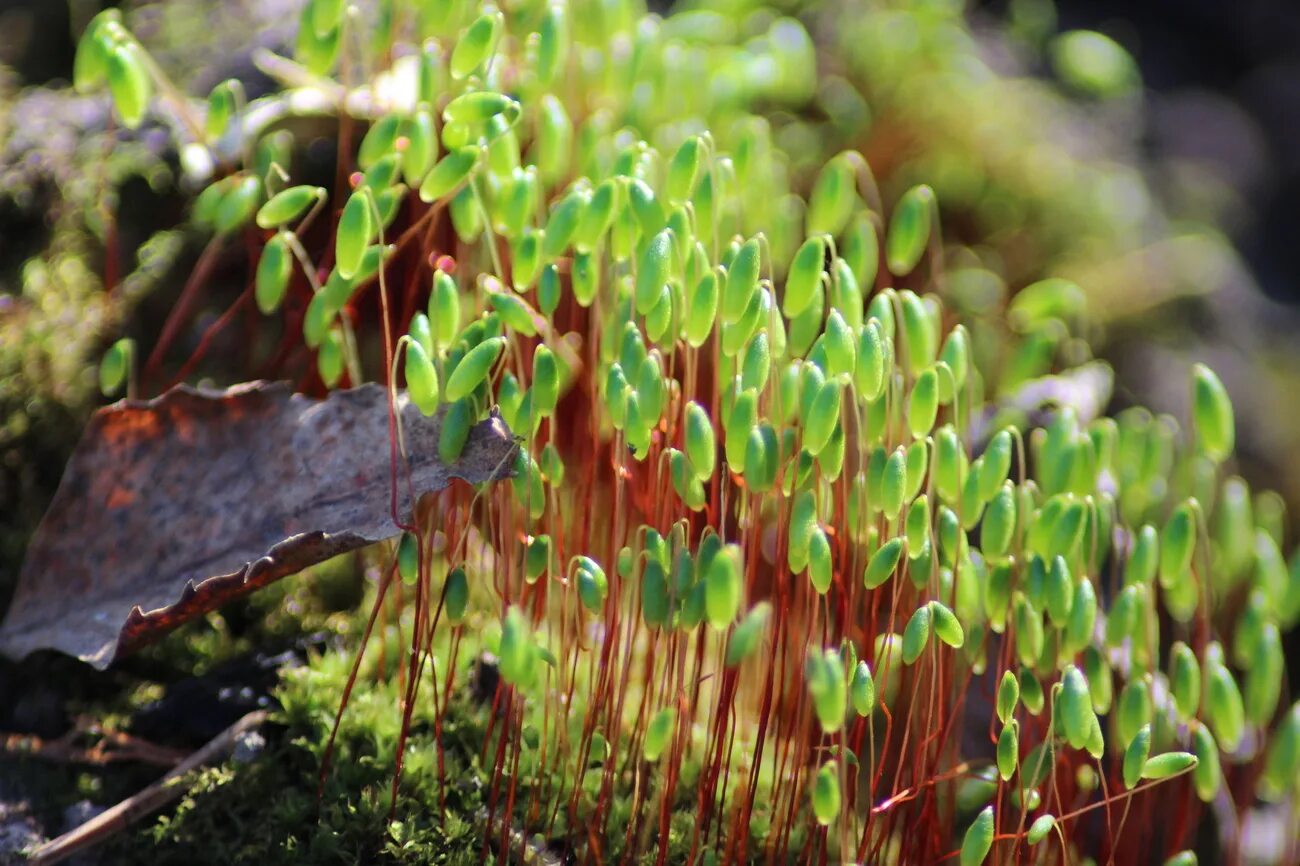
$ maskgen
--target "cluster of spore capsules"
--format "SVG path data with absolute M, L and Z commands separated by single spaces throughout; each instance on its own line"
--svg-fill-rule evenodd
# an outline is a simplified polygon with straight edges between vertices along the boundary
M 536 834 L 568 836 L 583 856 L 667 856 L 671 837 L 690 862 L 832 858 L 845 862 L 1072 862 L 1125 850 L 1187 864 L 1201 802 L 1237 819 L 1259 799 L 1294 805 L 1300 784 L 1300 703 L 1286 707 L 1283 634 L 1300 620 L 1300 568 L 1283 559 L 1283 506 L 1232 474 L 1234 423 L 1229 395 L 1210 368 L 1192 368 L 1189 425 L 1133 407 L 1108 418 L 1077 384 L 1104 369 L 1076 335 L 1085 292 L 1058 278 L 1023 287 L 997 316 L 963 323 L 945 304 L 948 265 L 934 192 L 915 184 L 886 207 L 866 159 L 850 150 L 831 157 L 813 178 L 790 177 L 769 117 L 816 79 L 813 44 L 798 22 L 770 14 L 747 21 L 747 39 L 709 41 L 626 0 L 523 1 L 498 9 L 465 2 L 378 4 L 379 11 L 310 0 L 303 9 L 284 99 L 315 88 L 362 137 L 342 158 L 346 189 L 294 184 L 285 134 L 249 126 L 264 99 L 246 104 L 237 81 L 218 85 L 182 153 L 245 134 L 247 162 L 227 167 L 194 201 L 194 223 L 258 242 L 252 292 L 268 322 L 299 330 L 325 389 L 376 379 L 438 421 L 438 458 L 456 462 L 474 425 L 495 411 L 520 441 L 509 482 L 440 494 L 424 512 L 407 516 L 384 585 L 400 574 L 414 612 L 408 703 L 481 651 L 494 655 L 500 674 L 483 770 L 493 805 Z M 77 54 L 78 86 L 92 91 L 106 83 L 126 125 L 145 119 L 160 74 L 111 10 L 94 21 Z M 129 346 L 116 345 L 105 362 L 106 389 L 127 376 Z M 1150 826 L 1164 803 L 1180 803 L 1174 828 Z

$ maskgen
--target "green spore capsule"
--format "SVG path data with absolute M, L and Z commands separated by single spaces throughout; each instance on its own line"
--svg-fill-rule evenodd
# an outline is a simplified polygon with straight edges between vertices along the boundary
M 450 71 L 453 78 L 457 80 L 465 79 L 477 70 L 492 57 L 501 33 L 504 28 L 504 18 L 499 11 L 493 10 L 481 15 L 470 24 L 457 41 L 450 58 Z
M 463 567 L 457 566 L 448 573 L 444 591 L 445 608 L 451 625 L 459 625 L 464 621 L 469 599 L 469 588 L 467 574 Z
M 361 261 L 375 229 L 371 212 L 371 202 L 368 192 L 363 189 L 353 193 L 344 208 L 339 221 L 336 239 L 336 267 L 340 275 L 345 279 L 352 279 L 361 268 Z
M 439 381 L 437 371 L 425 349 L 418 340 L 411 340 L 406 343 L 405 358 L 405 372 L 409 396 L 424 416 L 430 416 L 435 412 L 439 404 Z
M 902 316 L 901 334 L 904 347 L 900 354 L 906 361 L 907 372 L 915 376 L 932 365 L 935 359 L 937 350 L 937 335 L 934 322 L 923 300 L 910 290 L 903 290 L 897 294 Z
M 824 237 L 819 235 L 808 239 L 800 246 L 791 263 L 787 277 L 782 305 L 782 310 L 788 318 L 795 318 L 808 309 L 813 301 L 822 279 L 826 250 L 826 242 Z
M 825 327 L 824 341 L 828 364 L 827 374 L 831 377 L 848 376 L 854 373 L 856 366 L 856 348 L 851 330 L 837 310 L 832 309 L 828 315 Z
M 1091 581 L 1085 577 L 1080 579 L 1076 584 L 1064 636 L 1064 646 L 1068 652 L 1072 654 L 1082 651 L 1092 639 L 1096 619 L 1097 607 L 1096 591 Z
M 1141 727 L 1132 738 L 1124 752 L 1122 764 L 1122 774 L 1125 787 L 1130 789 L 1137 785 L 1142 778 L 1142 771 L 1149 757 L 1151 740 L 1151 729 L 1149 724 Z
M 1006 670 L 1002 677 L 997 694 L 996 703 L 996 712 L 1000 723 L 1006 725 L 1013 717 L 1020 698 L 1020 689 L 1018 679 L 1012 671 Z
M 935 205 L 935 197 L 932 189 L 926 185 L 919 185 L 908 190 L 895 206 L 886 239 L 886 265 L 894 276 L 904 276 L 910 273 L 920 261 L 926 250 L 930 240 L 932 211 Z
M 839 814 L 841 806 L 841 795 L 835 761 L 828 761 L 818 772 L 814 782 L 812 797 L 814 815 L 819 824 L 826 826 L 833 822 Z
M 257 177 L 250 175 L 243 175 L 224 192 L 217 206 L 214 219 L 214 226 L 218 232 L 225 233 L 231 232 L 244 226 L 254 215 L 262 196 L 262 184 Z
M 760 263 L 760 247 L 758 239 L 752 238 L 742 244 L 728 267 L 726 279 L 722 294 L 719 312 L 724 323 L 731 324 L 739 321 L 747 309 L 758 286 Z
M 310 185 L 299 185 L 282 190 L 261 206 L 256 213 L 255 221 L 258 226 L 265 229 L 277 228 L 298 218 L 310 207 L 317 202 L 325 199 L 327 194 L 324 188 Z
M 736 470 L 743 468 L 749 432 L 756 424 L 758 419 L 757 410 L 758 394 L 750 388 L 740 392 L 737 396 L 728 417 L 724 441 L 724 452 L 729 466 Z
M 412 586 L 419 577 L 419 543 L 417 538 L 413 533 L 403 532 L 399 542 L 397 560 L 399 573 L 404 582 Z
M 676 711 L 668 706 L 656 712 L 647 726 L 642 748 L 644 760 L 652 763 L 658 761 L 668 744 L 676 726 Z
M 439 458 L 445 464 L 450 464 L 459 459 L 469 435 L 475 419 L 474 407 L 470 400 L 463 399 L 452 402 L 443 416 L 439 434 Z
M 566 195 L 552 210 L 546 226 L 545 238 L 542 247 L 542 256 L 546 262 L 554 260 L 567 250 L 578 228 L 581 216 L 590 200 L 590 195 L 587 191 L 580 189 Z
M 432 113 L 426 105 L 420 105 L 403 123 L 401 128 L 402 136 L 396 143 L 399 150 L 399 159 L 403 177 L 408 185 L 414 188 L 419 186 L 436 162 L 439 154 L 439 145 Z
M 1095 721 L 1088 685 L 1083 673 L 1073 665 L 1068 665 L 1061 679 L 1062 687 L 1056 709 L 1062 732 L 1072 748 L 1079 749 L 1084 748 L 1089 738 L 1091 726 Z
M 889 540 L 884 544 L 871 557 L 864 571 L 863 580 L 864 586 L 868 589 L 874 589 L 880 587 L 893 575 L 905 551 L 905 539 L 901 536 Z
M 875 400 L 881 393 L 886 377 L 888 352 L 879 321 L 873 318 L 864 325 L 858 337 L 854 375 L 854 383 L 860 398 L 867 400 Z
M 927 368 L 917 379 L 909 396 L 907 413 L 909 428 L 914 438 L 920 439 L 928 435 L 933 428 L 937 414 L 938 402 L 938 377 L 934 368 Z
M 994 812 L 992 806 L 986 806 L 977 816 L 965 833 L 960 850 L 959 866 L 980 866 L 985 860 L 992 846 L 994 831 Z
M 132 40 L 118 42 L 108 53 L 106 70 L 110 93 L 117 113 L 124 126 L 130 129 L 136 129 L 143 120 L 153 93 L 153 83 L 148 71 L 142 48 Z
M 1221 786 L 1222 776 L 1218 745 L 1208 727 L 1198 721 L 1193 723 L 1191 727 L 1193 753 L 1197 759 L 1196 768 L 1193 772 L 1193 785 L 1200 800 L 1207 803 L 1212 801 Z
M 888 518 L 898 515 L 902 507 L 906 485 L 906 450 L 900 446 L 891 453 L 884 464 L 880 488 L 880 501 L 881 509 Z
M 340 380 L 344 369 L 343 338 L 339 328 L 331 328 L 320 346 L 317 356 L 317 369 L 323 384 L 328 388 L 334 388 Z
M 1176 775 L 1196 766 L 1197 760 L 1193 754 L 1185 752 L 1169 752 L 1149 758 L 1141 769 L 1141 778 L 1145 780 L 1160 780 Z
M 766 602 L 760 602 L 751 609 L 733 630 L 727 645 L 724 663 L 728 668 L 734 668 L 751 656 L 758 648 L 771 613 L 771 605 Z
M 1159 576 L 1161 586 L 1166 589 L 1177 585 L 1188 576 L 1195 548 L 1196 538 L 1195 500 L 1190 500 L 1179 505 L 1172 513 L 1161 534 L 1159 564 Z
M 1044 814 L 1035 820 L 1030 826 L 1026 834 L 1026 840 L 1029 845 L 1037 845 L 1056 827 L 1056 817 L 1050 814 Z
M 843 248 L 843 255 L 859 284 L 868 293 L 875 284 L 879 268 L 879 240 L 877 230 L 871 214 L 864 210 L 852 217 L 845 233 Z
M 539 344 L 534 353 L 532 389 L 533 393 L 533 409 L 545 415 L 549 415 L 553 413 L 558 403 L 560 384 L 559 366 L 555 356 L 547 346 Z
M 803 448 L 816 457 L 830 440 L 840 416 L 841 402 L 840 386 L 835 381 L 826 381 L 820 387 L 804 420 Z M 906 471 L 904 465 L 904 481 Z
M 1171 646 L 1170 655 L 1172 668 L 1170 676 L 1170 687 L 1176 709 L 1181 720 L 1189 720 L 1195 717 L 1199 709 L 1201 696 L 1201 675 L 1200 664 L 1191 648 L 1183 641 L 1177 641 Z
M 592 613 L 598 613 L 603 610 L 608 591 L 608 580 L 603 570 L 592 560 L 586 557 L 580 557 L 580 564 L 577 570 L 577 584 L 580 601 L 587 610 Z
M 98 369 L 98 377 L 101 392 L 106 396 L 115 393 L 123 386 L 130 372 L 134 350 L 134 342 L 128 338 L 123 338 L 114 342 L 104 354 Z
M 1004 726 L 998 740 L 996 751 L 996 761 L 999 774 L 1003 781 L 1009 781 L 1017 770 L 1019 765 L 1019 723 L 1013 719 L 1008 724 Z
M 74 60 L 73 80 L 75 89 L 79 94 L 88 94 L 101 88 L 107 80 L 109 57 L 114 43 L 113 32 L 121 29 L 121 12 L 115 8 L 108 8 L 96 14 L 87 27 L 77 45 Z
M 1245 711 L 1243 699 L 1235 679 L 1223 663 L 1207 658 L 1204 675 L 1206 692 L 1205 709 L 1206 717 L 1218 741 L 1226 752 L 1234 752 L 1240 744 L 1245 730 Z
M 943 603 L 936 601 L 932 601 L 928 603 L 931 610 L 934 632 L 941 641 L 950 647 L 956 649 L 961 648 L 965 642 L 965 636 L 964 631 L 955 614 Z
M 738 544 L 727 544 L 712 560 L 705 575 L 705 602 L 707 619 L 712 628 L 719 631 L 725 630 L 734 620 L 740 608 L 743 591 L 743 562 Z
M 552 551 L 551 539 L 548 534 L 528 537 L 525 553 L 525 581 L 530 584 L 536 582 L 548 569 L 551 563 Z
M 685 451 L 695 474 L 701 481 L 711 478 L 714 472 L 716 457 L 716 445 L 712 423 L 705 409 L 697 403 L 692 401 L 686 406 Z
M 683 142 L 670 160 L 667 171 L 667 199 L 675 206 L 690 200 L 694 192 L 699 171 L 701 143 L 698 136 L 690 136 Z
M 477 166 L 481 151 L 477 146 L 464 146 L 449 151 L 426 175 L 419 189 L 419 195 L 422 201 L 431 203 L 447 197 L 460 189 Z
M 362 171 L 368 171 L 382 159 L 395 153 L 396 144 L 402 125 L 402 119 L 399 114 L 389 113 L 376 120 L 366 132 L 358 149 L 357 164 Z
M 808 568 L 810 581 L 817 593 L 823 595 L 829 591 L 832 581 L 832 555 L 830 545 L 824 531 L 821 527 L 815 527 L 811 535 L 809 543 L 809 557 Z
M 659 300 L 661 293 L 671 274 L 672 250 L 673 241 L 671 231 L 665 229 L 653 236 L 640 258 L 636 279 L 635 298 L 636 313 L 643 316 L 647 315 Z
M 1221 462 L 1231 455 L 1235 440 L 1235 427 L 1233 407 L 1227 392 L 1217 375 L 1205 364 L 1195 364 L 1192 369 L 1193 383 L 1193 417 L 1199 445 L 1206 455 L 1216 462 Z
M 857 200 L 854 163 L 862 161 L 861 155 L 846 151 L 827 162 L 820 173 L 810 194 L 806 223 L 808 234 L 838 235 L 849 220 Z
M 932 611 L 929 605 L 923 605 L 912 614 L 904 631 L 902 649 L 902 657 L 905 664 L 911 665 L 917 661 L 928 643 L 930 638 L 932 618 Z
M 876 697 L 875 683 L 869 666 L 866 661 L 858 661 L 850 685 L 850 695 L 855 712 L 860 716 L 865 717 L 870 715 L 875 707 Z
M 504 337 L 493 337 L 480 343 L 469 351 L 456 366 L 447 379 L 445 390 L 446 398 L 450 403 L 468 397 L 482 382 L 486 380 L 504 348 L 506 342 Z

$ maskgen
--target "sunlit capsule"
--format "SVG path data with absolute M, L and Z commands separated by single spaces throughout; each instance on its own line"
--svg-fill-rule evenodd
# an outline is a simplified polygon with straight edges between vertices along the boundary
M 874 589 L 884 584 L 894 573 L 905 550 L 905 540 L 901 536 L 889 540 L 884 544 L 871 557 L 864 571 L 863 580 L 864 586 L 869 589 Z
M 824 236 L 818 235 L 806 240 L 799 248 L 791 262 L 786 280 L 785 291 L 782 302 L 782 310 L 788 318 L 794 318 L 806 311 L 813 302 L 816 294 L 820 290 L 825 261 L 826 243 Z
M 579 597 L 582 604 L 589 612 L 598 613 L 603 609 L 608 592 L 608 582 L 605 572 L 595 561 L 587 557 L 579 557 L 576 574 Z
M 727 269 L 725 284 L 722 291 L 719 312 L 723 322 L 729 324 L 739 321 L 749 307 L 754 294 L 758 286 L 760 267 L 760 246 L 757 238 L 752 238 L 740 246 Z
M 1188 575 L 1194 553 L 1196 538 L 1196 522 L 1194 514 L 1194 499 L 1179 505 L 1173 512 L 1165 525 L 1160 539 L 1159 574 L 1161 586 L 1167 589 L 1179 583 Z
M 431 416 L 436 410 L 439 404 L 439 383 L 437 371 L 425 349 L 418 340 L 406 341 L 405 360 L 405 372 L 409 396 L 425 416 Z
M 990 557 L 998 557 L 1006 555 L 1010 548 L 1017 523 L 1016 503 L 1013 489 L 1008 482 L 993 498 L 984 515 L 980 538 L 983 552 Z
M 870 213 L 864 210 L 855 215 L 849 223 L 845 234 L 842 254 L 863 290 L 869 294 L 875 283 L 879 266 L 879 241 L 875 223 Z
M 1235 439 L 1235 428 L 1233 408 L 1227 392 L 1217 375 L 1208 367 L 1203 364 L 1195 364 L 1192 369 L 1193 381 L 1193 417 L 1199 444 L 1206 455 L 1216 462 L 1226 459 L 1232 452 Z
M 555 3 L 547 6 L 538 30 L 537 49 L 535 71 L 540 84 L 549 88 L 555 82 L 567 64 L 570 40 L 566 5 Z
M 752 655 L 758 648 L 771 613 L 771 605 L 767 602 L 760 602 L 745 615 L 732 631 L 727 647 L 724 662 L 727 667 L 734 668 Z
M 946 363 L 951 371 L 955 388 L 959 391 L 964 388 L 970 367 L 970 350 L 968 336 L 965 326 L 958 324 L 949 334 L 938 357 Z M 946 402 L 950 401 L 954 395 L 946 394 L 941 394 L 941 398 Z
M 854 384 L 860 397 L 867 400 L 874 400 L 879 396 L 885 381 L 887 354 L 884 337 L 881 331 L 879 321 L 873 318 L 866 323 L 859 334 L 855 359 Z
M 100 389 L 103 394 L 110 395 L 118 391 L 126 381 L 131 369 L 134 352 L 134 342 L 128 338 L 123 338 L 114 342 L 105 353 L 99 365 L 98 374 Z
M 1151 728 L 1148 724 L 1142 726 L 1132 738 L 1125 750 L 1122 762 L 1122 775 L 1125 788 L 1133 788 L 1142 779 L 1142 770 L 1149 757 L 1151 741 Z
M 525 568 L 525 581 L 530 584 L 535 582 L 547 571 L 550 566 L 552 554 L 552 543 L 549 535 L 539 535 L 528 539 L 526 548 L 524 564 Z
M 935 197 L 932 189 L 925 185 L 918 185 L 908 190 L 897 203 L 892 215 L 886 240 L 886 262 L 890 272 L 896 276 L 904 276 L 910 273 L 920 261 L 926 250 L 930 240 L 932 212 L 935 206 Z
M 132 40 L 128 39 L 114 45 L 108 54 L 106 70 L 110 93 L 119 117 L 125 127 L 132 129 L 138 127 L 143 120 L 153 93 L 153 83 L 148 71 L 142 48 Z
M 422 202 L 431 203 L 444 198 L 457 191 L 467 180 L 477 165 L 481 150 L 473 145 L 451 150 L 427 173 L 418 191 Z
M 341 26 L 319 35 L 312 23 L 313 12 L 311 4 L 305 4 L 301 15 L 295 45 L 294 57 L 314 75 L 323 76 L 328 74 L 338 56 L 340 44 Z
M 445 388 L 446 399 L 450 402 L 463 399 L 471 393 L 487 378 L 505 346 L 505 337 L 494 337 L 480 343 L 468 352 L 448 377 Z
M 714 556 L 705 574 L 705 595 L 706 613 L 710 627 L 720 631 L 731 625 L 740 609 L 743 592 L 743 563 L 738 545 L 728 544 Z
M 831 377 L 853 374 L 856 366 L 856 351 L 855 342 L 851 331 L 838 311 L 833 308 L 828 315 L 825 326 L 824 341 L 828 364 L 827 374 Z
M 671 232 L 665 229 L 652 237 L 641 256 L 636 277 L 635 298 L 635 305 L 637 313 L 644 316 L 653 308 L 660 298 L 661 293 L 671 274 L 672 238 Z
M 808 211 L 806 215 L 806 227 L 808 234 L 821 234 L 838 235 L 848 221 L 857 200 L 854 165 L 855 159 L 861 161 L 859 154 L 846 152 L 828 161 L 822 169 L 809 196 Z
M 1197 766 L 1193 773 L 1193 785 L 1200 800 L 1207 803 L 1212 801 L 1221 786 L 1222 775 L 1217 742 L 1207 726 L 1198 721 L 1192 721 L 1191 726 L 1192 750 L 1197 760 Z
M 1009 724 L 1005 724 L 999 737 L 996 750 L 996 761 L 1000 777 L 1005 781 L 1010 780 L 1018 768 L 1019 762 L 1019 725 L 1017 721 L 1012 719 Z
M 909 428 L 913 436 L 918 439 L 927 436 L 933 428 L 937 414 L 938 402 L 938 378 L 934 368 L 928 368 L 917 378 L 909 395 L 907 413 Z
M 1124 585 L 1147 584 L 1154 580 L 1161 557 L 1159 551 L 1159 538 L 1154 527 L 1148 524 L 1141 527 L 1135 536 L 1132 549 L 1124 571 Z
M 891 453 L 886 461 L 880 487 L 881 492 L 880 499 L 881 509 L 887 516 L 892 517 L 900 512 L 903 502 L 906 485 L 906 451 L 900 446 Z
M 293 255 L 289 248 L 288 239 L 281 233 L 277 233 L 264 245 L 255 275 L 254 294 L 258 309 L 264 314 L 269 314 L 279 308 L 284 297 L 292 271 Z
M 1030 826 L 1026 833 L 1026 840 L 1029 845 L 1038 845 L 1056 825 L 1056 817 L 1050 814 L 1044 814 L 1035 820 Z
M 814 816 L 820 825 L 825 826 L 830 824 L 838 817 L 841 806 L 841 794 L 837 772 L 836 762 L 832 760 L 825 763 L 819 770 L 815 778 L 811 794 Z
M 542 249 L 543 260 L 550 262 L 566 251 L 578 227 L 581 216 L 590 198 L 589 194 L 584 190 L 575 190 L 567 195 L 552 209 L 546 227 L 545 238 Z
M 906 361 L 907 370 L 913 375 L 918 375 L 933 364 L 937 350 L 937 335 L 933 321 L 923 300 L 909 289 L 898 293 L 898 297 L 902 316 L 901 335 L 903 346 L 899 356 Z
M 869 716 L 875 707 L 876 697 L 876 686 L 869 666 L 866 661 L 859 661 L 855 668 L 850 684 L 850 695 L 854 709 L 859 716 Z
M 669 162 L 667 170 L 666 193 L 669 202 L 675 205 L 683 203 L 691 199 L 696 183 L 699 169 L 701 144 L 698 136 L 690 136 L 681 144 Z
M 932 601 L 928 603 L 931 610 L 934 631 L 937 637 L 945 644 L 955 649 L 961 648 L 965 642 L 965 633 L 956 616 L 949 607 L 938 601 Z
M 822 527 L 815 527 L 812 532 L 809 543 L 808 568 L 810 581 L 817 592 L 824 595 L 830 588 L 832 580 L 832 556 L 829 542 Z
M 999 721 L 1004 725 L 1012 719 L 1020 697 L 1019 681 L 1012 671 L 1006 670 L 1001 678 L 996 700 L 996 710 Z
M 88 94 L 102 87 L 108 76 L 108 60 L 114 41 L 112 33 L 121 27 L 121 12 L 115 8 L 109 8 L 95 15 L 87 27 L 77 45 L 74 60 L 73 80 L 76 91 L 82 94 Z
M 339 220 L 335 247 L 336 267 L 340 275 L 346 279 L 352 279 L 361 267 L 361 261 L 375 229 L 371 211 L 372 205 L 369 191 L 361 188 L 352 194 L 344 208 Z
M 923 494 L 914 500 L 908 510 L 904 523 L 907 543 L 910 550 L 920 550 L 930 536 L 931 513 L 927 494 Z
M 326 198 L 326 192 L 323 188 L 309 185 L 300 185 L 287 188 L 272 197 L 258 209 L 255 219 L 258 226 L 265 229 L 276 228 L 296 219 L 315 203 Z
M 450 345 L 459 329 L 460 309 L 459 293 L 453 279 L 443 271 L 437 270 L 434 275 L 431 293 L 428 306 L 428 314 L 436 346 L 444 348 Z
M 1252 662 L 1245 672 L 1244 706 L 1246 719 L 1256 726 L 1265 727 L 1271 721 L 1279 702 L 1283 685 L 1286 678 L 1285 659 L 1280 632 L 1276 624 L 1268 621 L 1264 625 L 1258 640 Z
M 671 614 L 671 604 L 670 587 L 663 567 L 656 559 L 648 558 L 643 568 L 641 585 L 642 593 L 642 615 L 648 627 L 657 628 L 665 626 L 669 621 Z
M 324 385 L 328 388 L 333 388 L 340 381 L 344 368 L 344 355 L 342 334 L 338 328 L 331 328 L 320 345 L 317 356 L 317 370 Z
M 396 144 L 402 125 L 402 119 L 398 114 L 389 113 L 376 120 L 369 128 L 363 138 L 358 150 L 357 163 L 362 171 L 368 171 L 382 159 L 395 154 Z
M 757 423 L 757 410 L 758 394 L 750 388 L 742 391 L 737 397 L 727 418 L 724 441 L 724 451 L 728 464 L 735 469 L 743 467 L 750 429 Z
M 1183 641 L 1176 641 L 1171 648 L 1170 653 L 1172 668 L 1170 679 L 1170 687 L 1178 714 L 1184 720 L 1194 718 L 1199 710 L 1201 694 L 1201 675 L 1200 664 L 1191 648 Z
M 1143 766 L 1140 775 L 1143 780 L 1157 780 L 1171 777 L 1196 766 L 1197 760 L 1193 754 L 1185 752 L 1169 752 L 1149 758 Z
M 493 10 L 480 15 L 460 36 L 455 45 L 450 58 L 450 70 L 453 78 L 458 80 L 466 78 L 491 58 L 495 50 L 501 32 L 504 27 L 504 18 L 500 12 Z
M 1066 626 L 1072 608 L 1074 596 L 1074 582 L 1064 557 L 1058 555 L 1052 558 L 1046 577 L 1044 588 L 1044 598 L 1046 611 L 1053 624 L 1059 627 Z
M 985 860 L 992 846 L 994 834 L 994 815 L 993 806 L 986 806 L 976 817 L 965 833 L 960 850 L 959 866 L 980 866 Z
M 1095 719 L 1087 682 L 1082 672 L 1073 665 L 1068 665 L 1061 679 L 1062 689 L 1057 701 L 1056 711 L 1062 732 L 1072 748 L 1080 749 L 1084 747 L 1089 737 L 1091 724 Z
M 913 613 L 903 633 L 902 658 L 905 664 L 911 665 L 917 661 L 924 650 L 929 641 L 932 623 L 932 611 L 929 605 L 922 605 Z
M 1063 645 L 1069 653 L 1078 653 L 1092 640 L 1097 610 L 1097 602 L 1096 593 L 1092 582 L 1083 576 L 1076 584 L 1063 639 Z
M 533 376 L 531 388 L 533 395 L 533 409 L 544 415 L 550 415 L 558 405 L 560 381 L 558 364 L 552 351 L 546 345 L 538 345 L 534 353 L 533 366 Z
M 449 464 L 460 458 L 474 421 L 474 411 L 472 402 L 466 398 L 451 403 L 443 416 L 439 433 L 439 457 L 444 464 Z
M 404 142 L 399 156 L 403 177 L 408 185 L 417 187 L 433 167 L 438 157 L 439 144 L 432 113 L 427 106 L 421 105 L 402 123 L 401 131 Z
M 820 386 L 807 414 L 803 419 L 804 429 L 802 442 L 804 449 L 814 456 L 818 455 L 830 440 L 840 416 L 841 404 L 840 386 L 834 381 L 827 381 Z
M 233 231 L 245 225 L 254 215 L 262 196 L 262 184 L 257 177 L 250 175 L 242 175 L 224 192 L 216 208 L 214 223 L 216 230 L 223 233 Z

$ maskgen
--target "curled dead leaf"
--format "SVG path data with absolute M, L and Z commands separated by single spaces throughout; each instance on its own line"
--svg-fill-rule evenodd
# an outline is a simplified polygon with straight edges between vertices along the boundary
M 329 557 L 399 534 L 392 519 L 389 414 L 385 389 L 375 384 L 334 392 L 322 401 L 292 393 L 288 383 L 252 382 L 216 392 L 180 386 L 151 401 L 123 401 L 100 410 L 91 421 L 69 463 L 50 508 L 31 541 L 12 604 L 0 628 L 0 652 L 17 659 L 45 647 L 73 655 L 102 670 L 121 655 L 196 616 Z M 455 477 L 475 484 L 509 476 L 516 444 L 510 430 L 495 413 L 474 427 L 459 460 L 447 466 L 439 461 L 437 445 L 442 413 L 426 419 L 403 394 L 397 397 L 410 472 L 399 472 L 398 515 L 410 515 L 415 497 L 447 487 Z

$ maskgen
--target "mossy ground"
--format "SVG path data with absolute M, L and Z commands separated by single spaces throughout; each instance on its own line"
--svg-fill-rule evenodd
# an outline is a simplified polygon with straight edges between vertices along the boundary
M 307 648 L 302 663 L 283 667 L 271 692 L 271 720 L 261 731 L 266 746 L 250 760 L 229 759 L 188 775 L 180 799 L 115 836 L 97 850 L 98 862 L 173 864 L 221 863 L 300 864 L 369 863 L 469 864 L 483 862 L 490 765 L 481 761 L 492 695 L 472 694 L 469 653 L 462 653 L 455 689 L 441 719 L 445 789 L 438 772 L 432 688 L 425 688 L 415 711 L 395 810 L 389 807 L 401 718 L 396 627 L 375 638 L 341 721 L 323 791 L 317 798 L 322 762 L 373 597 L 357 573 L 361 557 L 347 557 L 282 582 L 247 601 L 184 628 L 105 675 L 67 663 L 68 675 L 84 681 L 68 688 L 68 713 L 112 730 L 128 730 L 140 711 L 162 698 L 180 675 L 209 675 L 256 651 L 266 656 L 287 647 Z M 18 780 L 37 820 L 56 828 L 64 808 L 83 800 L 109 807 L 158 778 L 162 769 L 127 762 L 98 767 L 26 759 L 0 761 L 0 771 Z M 669 862 L 685 862 L 694 826 L 692 790 L 680 795 L 669 833 Z M 611 810 L 611 826 L 632 811 L 626 792 L 620 792 Z M 177 730 L 170 743 L 190 750 L 200 744 L 192 731 Z M 525 795 L 516 804 L 515 825 L 532 833 L 541 827 L 528 825 Z M 609 838 L 606 859 L 622 854 L 623 832 Z M 655 862 L 657 843 L 639 859 Z M 384 643 L 384 671 L 379 670 L 379 642 Z M 565 862 L 564 852 L 556 850 L 554 862 Z

